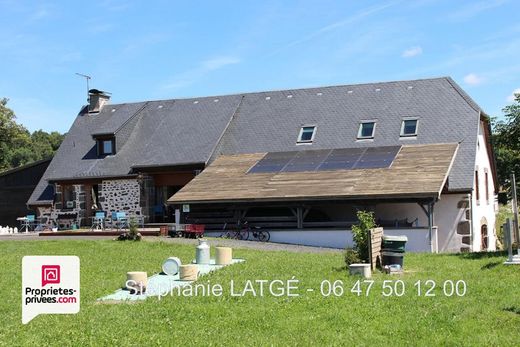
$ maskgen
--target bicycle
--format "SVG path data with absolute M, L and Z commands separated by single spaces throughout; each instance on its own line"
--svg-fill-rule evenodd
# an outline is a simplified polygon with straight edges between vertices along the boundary
M 244 224 L 248 231 L 248 235 L 250 232 L 254 238 L 261 242 L 268 242 L 270 238 L 270 234 L 268 230 L 263 230 L 259 227 L 255 226 L 253 231 L 251 227 L 246 221 Z
M 224 225 L 222 234 L 219 236 L 222 238 L 234 239 L 241 240 L 247 240 L 249 236 L 249 231 L 248 229 L 240 228 L 240 222 L 237 223 L 237 228 L 234 230 L 226 230 L 227 224 L 226 222 Z

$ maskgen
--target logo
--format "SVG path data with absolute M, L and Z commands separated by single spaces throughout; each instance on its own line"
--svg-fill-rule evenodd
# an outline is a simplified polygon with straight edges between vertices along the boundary
M 36 317 L 41 314 L 71 314 L 78 313 L 80 309 L 80 259 L 76 256 L 25 256 L 22 260 L 22 323 L 26 324 Z
M 42 277 L 41 281 L 42 285 L 40 286 L 44 287 L 47 284 L 59 284 L 60 282 L 60 266 L 58 265 L 42 265 L 41 270 Z

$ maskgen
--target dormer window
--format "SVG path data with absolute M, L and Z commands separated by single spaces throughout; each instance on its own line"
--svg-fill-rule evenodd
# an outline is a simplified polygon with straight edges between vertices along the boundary
M 373 139 L 375 131 L 376 123 L 375 121 L 362 121 L 360 124 L 357 137 L 359 139 Z
M 107 139 L 99 139 L 97 140 L 98 144 L 98 152 L 99 156 L 104 156 L 111 155 L 115 154 L 115 139 L 113 138 L 109 138 Z
M 307 143 L 312 143 L 314 139 L 316 130 L 316 126 L 308 125 L 301 127 L 297 142 L 298 144 Z
M 402 121 L 400 137 L 408 137 L 417 136 L 418 119 L 405 119 Z

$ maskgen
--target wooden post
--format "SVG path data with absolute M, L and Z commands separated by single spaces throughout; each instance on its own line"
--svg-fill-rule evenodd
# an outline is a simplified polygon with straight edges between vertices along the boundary
M 302 207 L 297 207 L 297 228 L 299 229 L 303 229 L 303 211 Z
M 180 209 L 178 208 L 176 209 L 175 210 L 175 220 L 176 230 L 179 230 L 180 226 Z
M 433 202 L 429 202 L 427 206 L 429 207 L 427 208 L 428 214 L 428 219 L 429 239 L 429 243 L 431 252 L 433 253 L 433 239 L 432 241 L 433 233 Z
M 384 230 L 380 227 L 369 230 L 369 257 L 372 271 L 375 270 L 377 265 L 381 265 L 381 253 L 382 239 Z
M 506 223 L 504 223 L 503 227 L 505 239 L 507 245 L 508 251 L 508 262 L 512 262 L 513 261 L 513 257 L 512 242 L 513 244 L 512 230 L 511 226 L 512 224 L 510 219 L 506 219 Z

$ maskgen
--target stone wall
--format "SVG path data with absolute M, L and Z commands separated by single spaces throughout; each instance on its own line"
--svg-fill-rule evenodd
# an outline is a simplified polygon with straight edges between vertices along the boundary
M 106 180 L 102 182 L 99 192 L 99 202 L 103 211 L 106 211 L 108 215 L 112 212 L 125 212 L 129 215 L 142 215 L 142 209 L 140 203 L 140 199 L 141 191 L 139 182 L 134 179 L 126 179 L 122 180 Z

